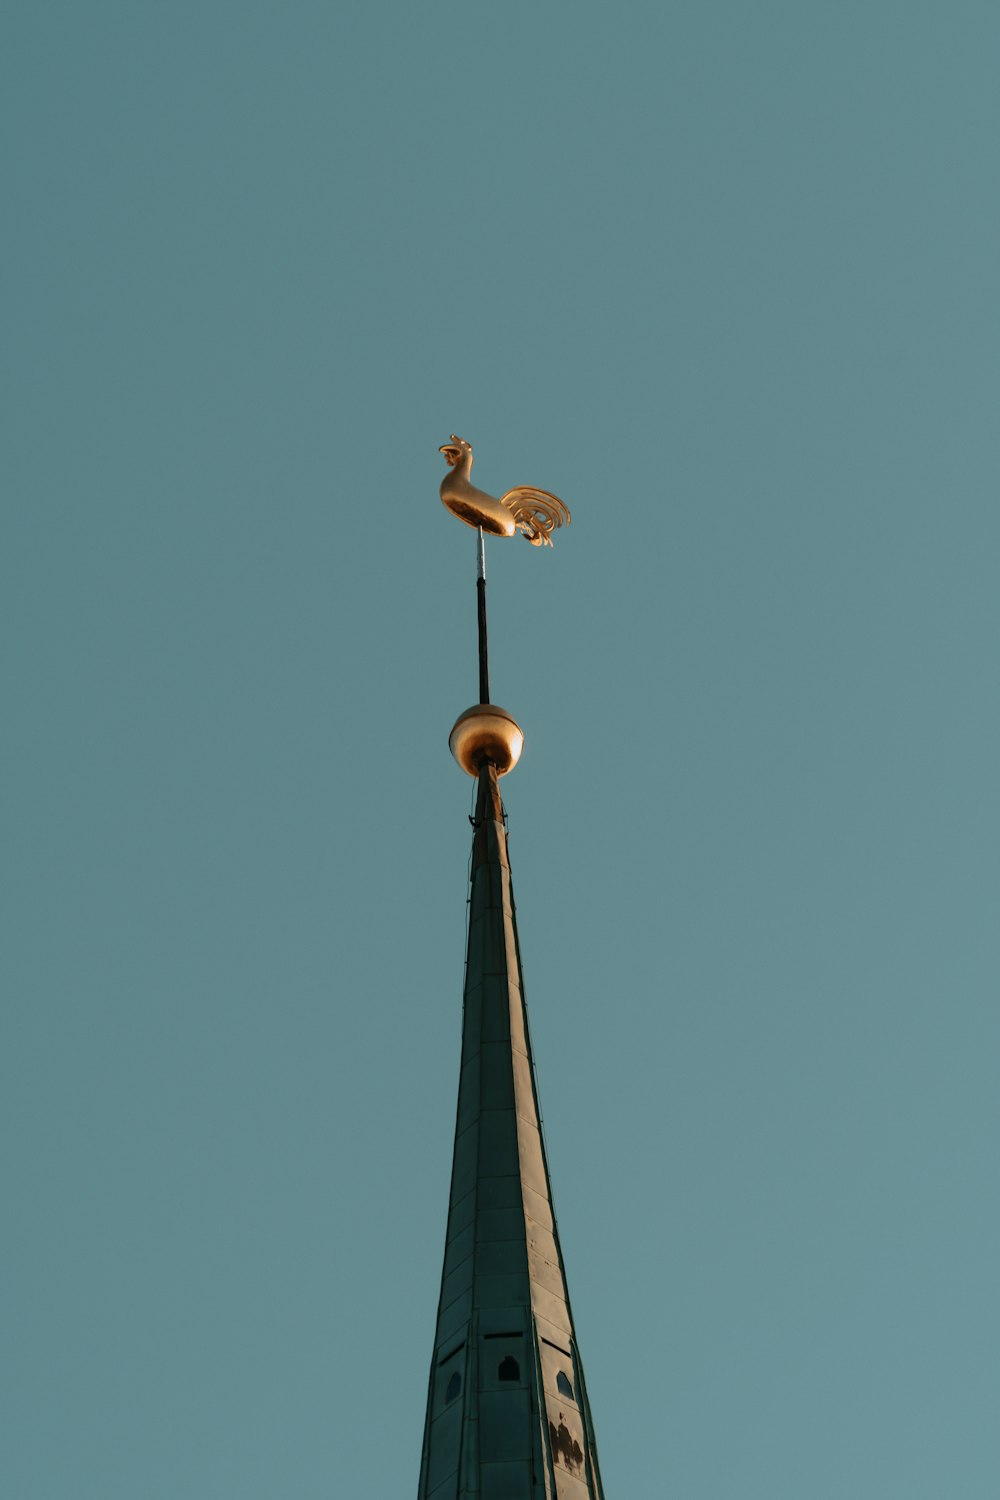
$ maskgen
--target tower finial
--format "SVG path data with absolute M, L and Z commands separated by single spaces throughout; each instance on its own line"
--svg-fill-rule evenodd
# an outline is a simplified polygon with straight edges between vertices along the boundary
M 464 492 L 441 486 L 444 503 L 477 531 L 477 597 L 479 628 L 480 701 L 460 716 L 451 733 L 450 746 L 461 767 L 477 779 L 470 871 L 460 1077 L 445 1252 L 428 1391 L 417 1500 L 604 1500 L 596 1443 L 554 1209 L 533 1063 L 503 801 L 497 780 L 517 762 L 524 736 L 511 715 L 490 701 L 487 665 L 484 534 L 506 535 L 485 505 L 469 501 L 471 448 L 456 438 L 447 453 L 454 470 L 464 465 Z
M 501 776 L 516 766 L 523 746 L 523 732 L 509 713 L 490 702 L 488 663 L 484 534 L 510 538 L 519 529 L 532 546 L 552 546 L 552 532 L 571 521 L 569 509 L 555 494 L 530 486 L 516 486 L 497 499 L 471 484 L 473 453 L 472 444 L 452 433 L 450 442 L 439 448 L 450 468 L 440 486 L 441 501 L 454 516 L 477 530 L 477 610 L 479 673 L 479 703 L 461 715 L 452 730 L 448 743 L 458 763 L 469 774 L 477 777 L 483 764 L 492 764 Z

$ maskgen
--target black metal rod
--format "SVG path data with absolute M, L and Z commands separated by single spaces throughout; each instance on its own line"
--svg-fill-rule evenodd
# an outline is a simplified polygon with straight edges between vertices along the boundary
M 485 704 L 490 703 L 489 688 L 485 564 L 485 558 L 483 532 L 480 528 L 478 535 L 477 562 L 477 605 L 478 627 L 479 683 L 480 703 Z
M 490 702 L 489 687 L 485 579 L 481 578 L 477 580 L 478 611 L 479 680 L 480 703 L 486 704 Z

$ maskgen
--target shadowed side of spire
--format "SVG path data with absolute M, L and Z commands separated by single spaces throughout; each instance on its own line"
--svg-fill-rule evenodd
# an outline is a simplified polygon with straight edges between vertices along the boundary
M 420 1500 L 603 1500 L 591 1419 L 573 1327 L 541 1133 L 524 997 L 504 819 L 495 766 L 486 763 L 480 770 L 473 847 L 461 1070 L 446 1246 L 418 1494 Z

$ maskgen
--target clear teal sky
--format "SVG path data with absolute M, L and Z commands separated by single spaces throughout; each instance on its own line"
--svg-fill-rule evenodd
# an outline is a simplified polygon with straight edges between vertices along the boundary
M 528 747 L 506 790 L 523 951 L 554 1186 L 609 1500 L 994 1500 L 998 1490 L 997 797 L 1000 14 L 994 2 L 521 6 L 32 0 L 8 11 L 0 92 L 5 141 L 4 899 L 4 1493 L 19 1500 L 388 1500 L 415 1492 L 444 1230 L 457 1072 L 470 788 L 445 750 L 452 719 L 475 698 L 473 537 L 439 506 L 440 445 L 453 430 L 473 440 L 486 489 L 535 482 L 565 497 L 575 518 L 552 554 L 496 542 L 489 554 L 494 695 L 525 724 Z

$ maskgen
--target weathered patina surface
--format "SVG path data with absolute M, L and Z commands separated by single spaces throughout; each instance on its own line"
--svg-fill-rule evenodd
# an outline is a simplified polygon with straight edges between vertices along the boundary
M 447 1237 L 418 1494 L 424 1500 L 603 1500 L 592 1424 L 570 1308 L 546 1164 L 528 1030 L 503 813 L 495 767 L 485 764 L 480 771 L 473 847 L 469 935 L 465 984 L 462 1059 Z

